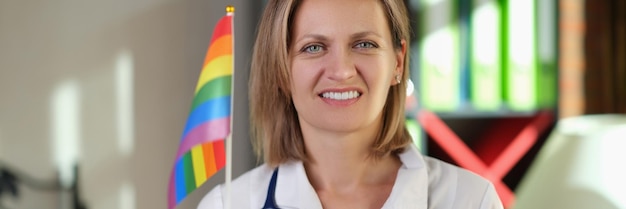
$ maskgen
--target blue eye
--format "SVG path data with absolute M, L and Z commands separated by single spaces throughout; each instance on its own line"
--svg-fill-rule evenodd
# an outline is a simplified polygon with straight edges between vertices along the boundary
M 377 47 L 374 43 L 368 42 L 360 42 L 355 45 L 356 48 L 375 48 Z
M 321 51 L 323 50 L 321 49 L 323 49 L 321 45 L 308 45 L 310 46 L 306 46 L 302 51 L 304 52 L 311 53 L 317 53 Z

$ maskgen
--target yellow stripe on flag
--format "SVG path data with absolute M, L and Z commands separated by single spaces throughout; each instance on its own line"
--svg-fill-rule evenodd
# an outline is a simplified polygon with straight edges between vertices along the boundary
M 204 160 L 203 150 L 201 145 L 192 148 L 191 151 L 193 166 L 196 187 L 200 187 L 200 185 L 206 181 L 207 177 L 205 172 L 206 172 Z
M 233 67 L 233 55 L 226 55 L 217 57 L 204 66 L 199 79 L 195 92 L 196 93 L 209 81 L 221 76 L 232 75 Z

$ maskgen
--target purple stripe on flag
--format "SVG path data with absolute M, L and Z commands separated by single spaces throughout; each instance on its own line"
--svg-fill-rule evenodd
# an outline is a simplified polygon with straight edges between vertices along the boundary
M 175 192 L 174 177 L 174 172 L 175 166 L 173 170 L 172 168 L 172 171 L 170 175 L 168 193 L 168 209 L 174 209 L 176 205 L 176 196 L 174 192 Z
M 229 116 L 231 115 L 230 111 L 231 99 L 231 95 L 224 96 L 215 98 L 208 100 L 197 106 L 191 111 L 186 124 L 185 129 L 182 135 L 184 137 L 189 134 L 189 132 L 201 124 L 205 122 Z
M 180 145 L 175 159 L 179 160 L 178 159 L 193 147 L 202 143 L 216 141 L 221 139 L 225 139 L 230 132 L 230 116 L 221 118 L 206 122 L 201 124 L 197 126 L 187 133 L 187 134 L 183 139 L 181 145 Z

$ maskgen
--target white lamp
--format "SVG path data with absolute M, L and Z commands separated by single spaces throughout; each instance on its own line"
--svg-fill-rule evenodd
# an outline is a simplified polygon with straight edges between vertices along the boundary
M 516 190 L 516 201 L 513 206 L 514 209 L 621 209 L 626 208 L 626 115 L 592 115 L 562 119 L 558 124 L 540 151 Z

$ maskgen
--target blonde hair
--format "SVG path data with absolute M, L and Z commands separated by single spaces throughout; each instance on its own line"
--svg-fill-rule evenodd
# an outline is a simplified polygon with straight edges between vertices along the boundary
M 266 163 L 272 166 L 291 160 L 309 161 L 305 152 L 303 137 L 298 119 L 298 114 L 291 99 L 291 91 L 289 62 L 290 30 L 292 26 L 293 16 L 301 0 L 270 0 L 265 9 L 259 27 L 254 47 L 250 73 L 249 94 L 253 143 L 258 157 L 263 156 Z M 401 82 L 390 88 L 383 112 L 382 130 L 376 138 L 372 147 L 372 156 L 378 158 L 393 153 L 399 153 L 410 143 L 411 138 L 404 124 L 404 112 L 406 93 L 406 82 Z M 410 34 L 408 14 L 403 0 L 380 0 L 382 6 L 384 7 L 396 50 L 402 50 L 402 40 L 406 43 L 403 71 L 401 75 L 401 81 L 406 81 L 408 77 Z

